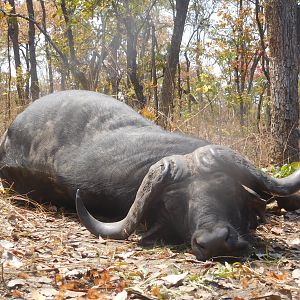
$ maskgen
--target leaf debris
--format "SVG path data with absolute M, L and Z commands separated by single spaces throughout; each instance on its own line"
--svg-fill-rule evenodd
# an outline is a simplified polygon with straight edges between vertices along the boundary
M 242 262 L 236 259 L 224 263 L 212 261 L 200 262 L 183 247 L 160 247 L 149 249 L 140 248 L 137 244 L 138 236 L 133 236 L 127 241 L 120 241 L 96 239 L 80 225 L 75 214 L 66 214 L 57 209 L 26 202 L 26 198 L 13 196 L 3 193 L 0 197 L 1 214 L 0 219 L 1 229 L 0 252 L 2 271 L 0 293 L 0 298 L 9 299 L 21 298 L 38 300 L 85 299 L 112 299 L 116 300 L 131 299 L 223 299 L 228 298 L 237 300 L 248 299 L 299 299 L 300 274 L 299 223 L 300 211 L 285 213 L 278 215 L 268 215 L 268 223 L 260 226 L 255 235 L 253 255 Z M 25 206 L 14 205 L 13 200 L 22 201 Z

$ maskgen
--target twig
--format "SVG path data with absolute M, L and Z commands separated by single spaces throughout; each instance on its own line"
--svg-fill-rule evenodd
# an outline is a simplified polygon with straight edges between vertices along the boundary
M 6 283 L 4 277 L 4 266 L 2 262 L 1 265 L 1 282 L 6 288 Z
M 140 299 L 153 300 L 158 298 L 153 298 L 149 296 L 148 296 L 141 291 L 142 290 L 136 289 L 133 287 L 131 288 L 126 289 L 126 291 L 130 294 L 136 295 L 140 297 Z

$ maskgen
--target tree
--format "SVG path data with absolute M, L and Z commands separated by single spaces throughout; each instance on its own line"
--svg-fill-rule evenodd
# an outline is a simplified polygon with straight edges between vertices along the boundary
M 261 111 L 264 91 L 266 90 L 267 96 L 268 101 L 271 95 L 270 84 L 270 80 L 269 59 L 268 54 L 266 50 L 267 46 L 265 41 L 266 23 L 266 19 L 264 15 L 264 6 L 260 4 L 260 0 L 255 0 L 255 15 L 256 23 L 260 39 L 260 47 L 262 52 L 261 55 L 261 64 L 264 75 L 266 79 L 266 82 L 263 88 L 263 93 L 259 97 L 258 109 L 257 114 L 257 126 L 259 130 L 259 123 L 261 115 Z M 268 132 L 271 126 L 270 105 L 269 100 L 265 106 L 266 124 L 266 128 Z
M 133 86 L 135 91 L 136 96 L 138 100 L 138 104 L 140 108 L 144 107 L 146 100 L 143 93 L 143 87 L 141 84 L 137 74 L 137 60 L 136 62 L 137 56 L 137 42 L 138 34 L 142 27 L 138 28 L 136 22 L 135 24 L 135 19 L 131 13 L 128 0 L 124 2 L 125 4 L 125 16 L 124 21 L 126 29 L 127 37 L 127 44 L 126 42 L 127 47 L 126 51 L 127 63 L 127 71 L 129 79 Z
M 88 90 L 89 88 L 89 83 L 87 79 L 85 74 L 80 70 L 79 66 L 79 62 L 77 58 L 76 53 L 74 37 L 72 26 L 70 19 L 70 15 L 72 14 L 72 8 L 67 9 L 66 3 L 65 0 L 61 0 L 61 7 L 66 25 L 66 35 L 67 37 L 70 54 L 70 62 L 71 70 L 76 80 L 80 83 L 83 88 Z
M 223 0 L 223 4 L 218 13 L 219 17 L 216 35 L 217 38 L 215 42 L 217 46 L 216 55 L 223 72 L 228 83 L 228 90 L 230 90 L 228 101 L 232 103 L 235 107 L 239 106 L 239 115 L 241 128 L 247 124 L 246 117 L 251 106 L 251 93 L 254 85 L 253 82 L 257 70 L 257 66 L 261 58 L 262 52 L 259 46 L 259 37 L 255 30 L 253 14 L 254 10 L 252 1 L 234 0 Z
M 271 117 L 271 133 L 273 141 L 271 157 L 275 164 L 280 164 L 299 160 L 298 143 L 299 106 L 298 97 L 299 47 L 297 41 L 297 0 L 269 0 L 266 4 L 267 31 L 269 40 L 270 56 L 271 100 L 272 98 Z
M 172 110 L 173 100 L 175 85 L 175 79 L 176 71 L 179 60 L 179 55 L 183 32 L 189 3 L 189 0 L 176 0 L 176 13 L 174 21 L 174 27 L 170 46 L 168 52 L 167 60 L 165 68 L 163 81 L 161 95 L 161 110 L 164 114 L 163 125 L 166 126 L 167 124 L 167 118 Z
M 49 84 L 49 93 L 53 93 L 54 91 L 53 75 L 52 64 L 51 54 L 50 52 L 49 43 L 46 39 L 45 42 L 45 52 L 48 66 Z M 44 0 L 40 0 L 40 3 L 42 11 L 42 23 L 44 31 L 47 32 L 46 19 L 46 12 Z
M 24 84 L 22 68 L 21 60 L 20 56 L 19 39 L 19 26 L 18 21 L 16 17 L 12 17 L 8 18 L 8 33 L 13 45 L 14 59 L 15 63 L 16 75 L 16 84 L 19 100 L 20 98 L 21 102 L 24 100 L 24 90 L 23 86 Z M 9 4 L 10 4 L 12 9 L 11 12 L 15 14 L 16 12 L 15 5 L 15 1 L 13 0 L 9 0 Z
M 35 25 L 33 21 L 29 21 L 28 29 L 29 43 L 30 64 L 31 89 L 31 95 L 33 100 L 35 100 L 39 98 L 39 92 L 40 92 L 38 79 L 37 72 L 36 50 L 35 47 Z M 32 0 L 26 0 L 28 15 L 30 19 L 34 20 L 34 12 Z

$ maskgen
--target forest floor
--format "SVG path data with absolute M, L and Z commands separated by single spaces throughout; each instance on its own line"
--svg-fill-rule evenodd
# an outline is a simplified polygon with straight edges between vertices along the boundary
M 187 247 L 170 247 L 164 246 L 148 249 L 137 246 L 138 235 L 133 235 L 129 241 L 118 241 L 97 239 L 80 225 L 75 214 L 64 213 L 51 206 L 42 206 L 33 203 L 29 206 L 26 199 L 19 196 L 14 196 L 0 191 L 0 251 L 1 259 L 0 282 L 0 299 L 32 299 L 36 300 L 53 299 L 112 299 L 116 300 L 133 299 L 257 299 L 300 299 L 300 210 L 293 212 L 280 211 L 274 207 L 268 210 L 266 224 L 260 225 L 254 234 L 253 254 L 242 260 L 230 257 L 230 262 L 204 261 L 197 261 Z M 23 206 L 14 202 L 23 202 Z

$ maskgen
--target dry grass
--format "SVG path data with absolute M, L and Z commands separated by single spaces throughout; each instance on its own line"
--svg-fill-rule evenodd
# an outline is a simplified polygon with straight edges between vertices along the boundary
M 250 112 L 245 126 L 241 127 L 240 123 L 239 116 L 235 115 L 233 110 L 225 107 L 217 112 L 213 112 L 206 106 L 202 108 L 195 107 L 193 112 L 183 117 L 175 117 L 171 122 L 172 131 L 179 131 L 203 138 L 215 144 L 226 145 L 244 155 L 259 167 L 264 167 L 269 165 L 271 140 L 270 133 L 269 134 L 263 126 L 260 130 L 258 130 L 253 113 Z
M 25 106 L 20 106 L 16 104 L 17 100 L 16 96 L 12 94 L 11 98 L 9 100 L 7 95 L 6 94 L 2 95 L 0 93 L 0 134 L 2 134 L 5 130 L 20 112 L 24 110 Z M 10 100 L 10 105 L 8 105 L 8 100 L 9 102 Z
M 254 116 L 254 112 L 250 112 L 246 119 L 246 125 L 242 128 L 239 122 L 239 116 L 235 114 L 234 110 L 231 108 L 224 107 L 212 112 L 209 106 L 199 107 L 199 105 L 195 105 L 191 113 L 181 113 L 175 112 L 174 116 L 170 122 L 171 131 L 177 131 L 189 134 L 203 138 L 214 143 L 228 146 L 246 156 L 258 166 L 263 167 L 267 166 L 269 162 L 271 140 L 270 135 L 263 127 L 259 132 L 256 125 L 256 121 Z M 0 133 L 1 135 L 4 131 L 14 119 L 18 113 L 22 111 L 27 106 L 16 106 L 17 101 L 16 96 L 12 94 L 10 101 L 11 107 L 10 113 L 7 112 L 7 96 L 0 95 Z

